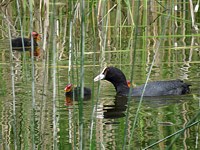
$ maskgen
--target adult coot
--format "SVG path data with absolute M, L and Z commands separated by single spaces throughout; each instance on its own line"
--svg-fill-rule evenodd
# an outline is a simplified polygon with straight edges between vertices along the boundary
M 181 80 L 177 79 L 179 80 L 161 81 L 149 82 L 146 87 L 144 94 L 144 96 L 154 96 L 173 95 L 181 95 L 189 93 L 190 89 L 189 88 L 190 85 L 186 83 L 185 83 Z M 105 80 L 106 80 L 112 83 L 114 86 L 118 95 L 123 95 L 127 96 L 129 93 L 130 88 L 128 87 L 125 75 L 124 74 L 120 69 L 113 67 L 106 67 L 99 75 L 94 78 L 94 81 Z M 143 91 L 144 85 L 143 85 L 132 88 L 131 89 L 131 96 L 141 96 Z

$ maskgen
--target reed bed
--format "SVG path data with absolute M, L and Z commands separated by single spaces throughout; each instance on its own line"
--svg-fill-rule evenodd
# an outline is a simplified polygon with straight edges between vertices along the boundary
M 155 66 L 159 66 L 160 72 L 164 74 L 165 70 L 159 65 L 164 60 L 169 67 L 176 69 L 173 65 L 174 61 L 178 64 L 180 61 L 175 58 L 169 57 L 175 53 L 182 51 L 182 57 L 188 56 L 188 60 L 184 62 L 184 65 L 193 64 L 199 64 L 199 61 L 192 62 L 192 58 L 198 60 L 200 53 L 195 53 L 194 50 L 199 51 L 199 22 L 200 18 L 199 13 L 199 0 L 181 1 L 149 1 L 145 0 L 141 1 L 128 0 L 122 1 L 118 0 L 112 1 L 95 0 L 89 1 L 82 0 L 64 1 L 62 0 L 58 2 L 45 0 L 35 1 L 28 1 L 19 0 L 15 1 L 3 1 L 0 6 L 1 16 L 0 34 L 3 41 L 9 38 L 9 43 L 5 46 L 10 48 L 9 58 L 10 68 L 9 76 L 11 80 L 6 79 L 6 83 L 0 82 L 2 88 L 5 84 L 12 88 L 12 108 L 10 108 L 12 115 L 12 134 L 7 135 L 11 140 L 6 140 L 5 135 L 0 133 L 1 147 L 5 149 L 66 149 L 105 149 L 103 140 L 97 141 L 100 135 L 97 131 L 99 123 L 96 116 L 99 110 L 98 105 L 101 101 L 102 89 L 105 87 L 99 82 L 97 86 L 89 81 L 85 70 L 91 70 L 91 78 L 106 66 L 111 65 L 117 66 L 121 69 L 128 65 L 130 81 L 135 81 L 138 75 L 137 69 L 140 69 L 142 74 L 148 73 L 144 76 L 145 88 L 150 78 Z M 34 48 L 32 43 L 31 56 L 30 60 L 24 48 L 21 58 L 19 58 L 22 63 L 22 77 L 22 81 L 26 81 L 25 90 L 32 91 L 25 93 L 27 97 L 31 95 L 31 104 L 27 101 L 23 105 L 22 118 L 28 119 L 21 128 L 26 128 L 21 131 L 18 127 L 18 122 L 16 106 L 17 93 L 16 89 L 18 76 L 14 73 L 16 69 L 15 61 L 11 45 L 11 38 L 19 36 L 24 37 L 35 30 L 42 34 L 41 54 L 40 58 L 34 58 Z M 140 125 L 141 108 L 143 104 L 143 96 L 142 94 L 133 118 L 132 120 L 132 114 L 131 97 L 128 98 L 127 108 L 125 112 L 126 116 L 124 120 L 123 129 L 119 138 L 123 141 L 121 145 L 112 145 L 117 149 L 131 149 L 138 146 L 134 139 Z M 63 107 L 63 102 L 59 99 L 64 99 L 63 91 L 58 88 L 63 85 L 63 81 L 75 84 L 81 87 L 81 92 L 79 98 L 78 105 L 73 105 L 68 108 L 68 116 L 67 123 L 63 121 L 60 109 Z M 148 149 L 158 145 L 162 142 L 171 138 L 175 138 L 168 146 L 169 150 L 173 144 L 184 131 L 193 126 L 198 126 L 199 120 L 198 121 L 199 112 L 191 119 L 185 127 L 153 143 L 138 148 L 141 149 Z M 89 84 L 92 86 L 92 108 L 89 114 L 89 124 L 86 125 L 84 97 L 84 86 Z M 0 61 L 1 63 L 9 57 L 2 51 Z M 63 135 L 62 127 L 71 131 L 69 135 Z M 70 136 L 69 145 L 65 145 L 67 140 L 60 138 Z M 142 68 L 137 68 L 136 63 L 145 62 Z M 167 49 L 169 53 L 161 57 L 161 52 L 166 51 L 162 49 Z M 23 142 L 21 142 L 18 136 L 19 132 Z M 65 69 L 64 75 L 60 73 Z M 9 123 L 2 121 L 3 125 Z M 185 51 L 190 49 L 189 54 Z M 76 103 L 74 99 L 72 103 Z M 50 114 L 47 110 L 51 110 Z

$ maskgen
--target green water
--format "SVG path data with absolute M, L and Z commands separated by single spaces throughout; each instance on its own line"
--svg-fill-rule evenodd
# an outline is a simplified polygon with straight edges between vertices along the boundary
M 52 13 L 52 4 L 48 5 L 51 13 L 46 17 L 43 9 L 40 17 L 39 5 L 35 2 L 33 18 L 33 29 L 42 34 L 43 40 L 39 43 L 42 50 L 40 58 L 34 58 L 33 62 L 28 52 L 24 55 L 20 51 L 10 54 L 9 47 L 8 25 L 2 15 L 0 20 L 2 24 L 0 45 L 0 140 L 1 149 L 80 149 L 136 149 L 143 149 L 158 141 L 163 139 L 186 127 L 188 123 L 199 121 L 200 87 L 200 40 L 198 31 L 192 27 L 191 14 L 188 3 L 176 3 L 161 1 L 161 5 L 172 8 L 177 4 L 181 10 L 187 9 L 187 11 L 170 11 L 168 15 L 158 3 L 153 4 L 142 1 L 140 9 L 140 17 L 138 23 L 138 36 L 135 37 L 134 25 L 131 20 L 130 10 L 136 10 L 136 3 L 129 6 L 126 2 L 119 3 L 112 1 L 107 2 L 93 1 L 86 1 L 85 31 L 84 53 L 81 54 L 81 27 L 80 16 L 76 15 L 78 7 L 74 0 L 69 2 L 57 3 L 54 16 L 57 20 L 58 30 L 52 29 L 52 21 L 47 28 L 43 21 L 51 21 Z M 93 83 L 93 78 L 100 73 L 105 66 L 114 66 L 121 69 L 128 79 L 133 79 L 133 85 L 144 85 L 153 62 L 149 81 L 181 79 L 192 85 L 190 94 L 181 96 L 147 97 L 143 99 L 134 131 L 133 126 L 140 99 L 135 97 L 129 99 L 125 97 L 116 97 L 116 93 L 112 84 L 106 81 L 98 83 Z M 173 136 L 148 149 L 199 149 L 199 124 L 195 124 L 177 136 Z M 69 82 L 80 86 L 83 82 L 80 70 L 84 55 L 84 86 L 92 88 L 92 99 L 85 100 L 81 103 L 65 97 L 64 88 Z M 12 13 L 17 12 L 15 3 L 8 3 L 7 9 L 12 17 L 11 33 L 13 37 L 21 31 L 20 23 Z M 21 16 L 24 35 L 28 36 L 30 29 L 29 15 Z M 70 50 L 70 38 L 72 38 L 72 69 L 69 74 Z M 195 13 L 195 23 L 199 28 L 199 13 Z M 29 12 L 24 4 L 20 11 Z M 74 18 L 76 16 L 72 26 L 72 34 L 70 30 L 70 23 Z M 101 10 L 101 17 L 97 17 L 97 10 Z M 54 56 L 56 60 L 56 65 L 52 63 Z M 133 20 L 136 24 L 136 12 Z M 57 31 L 56 36 L 51 31 Z M 157 16 L 157 20 L 152 22 Z M 99 18 L 104 20 L 99 22 Z M 13 25 L 16 20 L 16 26 Z
M 14 139 L 18 147 L 28 149 L 32 146 L 33 141 L 37 147 L 45 149 L 50 149 L 52 145 L 52 117 L 53 113 L 52 108 L 52 85 L 51 72 L 47 76 L 47 82 L 44 86 L 42 62 L 37 62 L 35 69 L 35 97 L 36 101 L 35 105 L 34 122 L 34 132 L 30 132 L 33 116 L 31 86 L 30 71 L 27 71 L 27 82 L 19 62 L 14 62 L 15 66 L 15 93 L 16 97 L 15 102 L 15 115 L 13 113 L 13 106 L 12 90 L 10 78 L 10 64 L 8 62 L 1 65 L 2 75 L 1 85 L 3 85 L 1 91 L 1 139 L 2 147 L 14 147 Z M 199 100 L 193 98 L 193 94 L 199 96 L 199 73 L 200 68 L 198 63 L 191 64 L 186 71 L 187 66 L 183 62 L 171 63 L 161 62 L 163 72 L 160 72 L 160 67 L 154 67 L 150 79 L 153 80 L 183 79 L 192 85 L 191 90 L 191 94 L 183 96 L 179 96 L 152 98 L 145 98 L 142 105 L 137 125 L 131 143 L 131 147 L 139 148 L 147 146 L 185 127 L 185 124 L 193 118 L 199 109 Z M 99 99 L 97 96 L 97 83 L 95 83 L 94 96 L 92 99 L 83 102 L 83 145 L 87 149 L 90 145 L 91 124 L 93 121 L 92 135 L 92 145 L 98 149 L 103 146 L 107 149 L 111 149 L 115 147 L 120 150 L 123 145 L 124 133 L 126 127 L 127 105 L 127 98 L 116 98 L 114 87 L 106 81 L 102 81 Z M 65 101 L 64 88 L 67 83 L 67 68 L 58 65 L 57 82 L 57 95 L 56 99 L 57 113 L 56 111 L 58 136 L 57 142 L 59 149 L 70 149 L 79 144 L 79 114 L 78 103 L 69 104 Z M 174 144 L 173 146 L 178 148 L 191 147 L 195 148 L 196 135 L 199 131 L 197 125 L 186 130 Z M 140 99 L 132 98 L 129 105 L 127 137 L 129 139 L 131 128 L 138 105 Z M 142 63 L 136 63 L 136 71 L 134 77 L 134 83 L 138 85 L 144 83 L 147 72 L 139 70 L 148 64 Z M 86 66 L 85 69 L 85 86 L 92 88 L 93 77 L 99 73 L 98 69 L 94 70 Z M 128 78 L 130 78 L 130 70 L 131 66 L 126 64 L 116 65 L 114 62 L 113 65 L 122 69 Z M 173 138 L 154 146 L 158 149 L 169 145 Z M 43 93 L 45 88 L 47 89 L 46 94 Z M 31 139 L 34 134 L 34 141 Z M 67 61 L 62 61 L 59 63 L 64 63 Z M 52 70 L 49 67 L 49 72 Z M 94 108 L 94 115 L 92 113 Z M 194 62 L 199 60 L 193 60 Z M 15 117 L 15 122 L 13 118 Z

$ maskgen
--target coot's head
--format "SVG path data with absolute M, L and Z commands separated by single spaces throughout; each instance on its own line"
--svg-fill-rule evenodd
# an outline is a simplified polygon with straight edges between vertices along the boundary
M 64 92 L 71 92 L 73 87 L 73 85 L 71 84 L 67 84 L 64 90 L 66 91 Z
M 127 85 L 127 83 L 126 78 L 123 72 L 117 68 L 113 67 L 108 67 L 104 68 L 102 72 L 97 76 L 94 79 L 95 82 L 101 80 L 105 80 L 109 81 L 115 85 L 118 84 L 123 84 Z
M 106 80 L 112 83 L 114 86 L 117 92 L 117 94 L 126 95 L 129 91 L 129 87 L 127 83 L 126 78 L 123 72 L 117 68 L 113 67 L 106 67 L 99 75 L 94 78 L 94 80 L 95 82 L 101 80 Z
M 30 34 L 32 34 L 34 40 L 39 41 L 41 40 L 41 35 L 35 31 L 34 31 Z

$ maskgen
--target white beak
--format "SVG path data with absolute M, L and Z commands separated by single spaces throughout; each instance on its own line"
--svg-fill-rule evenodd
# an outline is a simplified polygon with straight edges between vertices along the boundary
M 105 78 L 105 75 L 101 73 L 102 74 L 100 74 L 94 78 L 94 82 L 96 82 Z

